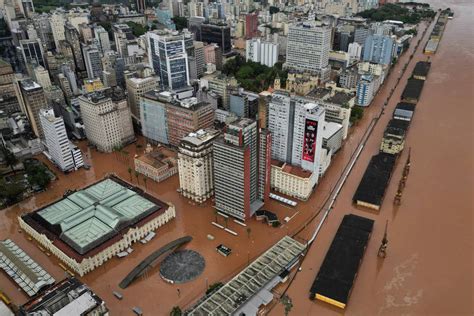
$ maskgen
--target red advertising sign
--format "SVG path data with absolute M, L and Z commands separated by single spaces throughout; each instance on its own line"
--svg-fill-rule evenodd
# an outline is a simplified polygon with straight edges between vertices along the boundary
M 307 119 L 306 118 L 305 125 L 305 130 L 303 148 L 303 155 L 302 159 L 309 162 L 314 162 L 315 157 L 316 141 L 318 122 L 313 120 Z

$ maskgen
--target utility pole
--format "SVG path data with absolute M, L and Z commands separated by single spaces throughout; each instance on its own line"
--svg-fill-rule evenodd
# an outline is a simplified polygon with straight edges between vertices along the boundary
M 388 219 L 386 222 L 384 236 L 382 240 L 381 244 L 378 251 L 378 257 L 383 258 L 387 257 L 386 256 L 386 251 L 388 243 L 387 233 Z

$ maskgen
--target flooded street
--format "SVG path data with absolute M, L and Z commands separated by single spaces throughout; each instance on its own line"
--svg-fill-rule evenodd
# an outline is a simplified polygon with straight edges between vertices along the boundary
M 392 203 L 407 155 L 406 150 L 398 161 L 380 213 L 354 208 L 351 200 L 371 156 L 377 153 L 382 135 L 416 62 L 427 58 L 422 52 L 428 32 L 393 95 L 384 114 L 376 126 L 339 196 L 329 217 L 305 258 L 302 268 L 286 293 L 294 300 L 291 315 L 473 315 L 473 199 L 473 126 L 474 77 L 473 4 L 471 0 L 452 1 L 448 3 L 455 13 L 455 18 L 449 21 L 438 51 L 432 58 L 432 66 L 408 134 L 406 147 L 411 147 L 412 165 L 400 207 L 393 207 Z M 126 258 L 114 258 L 81 279 L 106 301 L 112 315 L 131 315 L 133 306 L 139 306 L 146 315 L 168 315 L 173 306 L 178 305 L 184 310 L 202 296 L 209 284 L 227 281 L 284 235 L 293 235 L 321 208 L 373 118 L 378 115 L 410 54 L 406 53 L 401 58 L 363 118 L 353 129 L 344 146 L 338 153 L 309 201 L 299 204 L 293 209 L 274 201 L 266 203 L 265 208 L 276 213 L 280 219 L 299 213 L 287 224 L 275 229 L 253 219 L 247 221 L 251 231 L 229 220 L 229 227 L 240 235 L 234 236 L 210 224 L 215 218 L 211 200 L 203 205 L 195 205 L 178 194 L 178 175 L 159 183 L 147 181 L 147 192 L 176 206 L 177 218 L 155 231 L 158 235 L 146 245 L 138 243 L 133 246 L 134 252 Z M 59 178 L 48 190 L 10 208 L 0 212 L 0 239 L 10 238 L 39 263 L 58 281 L 65 277 L 57 259 L 42 252 L 34 241 L 30 241 L 19 230 L 17 216 L 34 210 L 62 197 L 66 189 L 79 189 L 112 173 L 145 189 L 142 175 L 138 180 L 126 170 L 133 165 L 134 153 L 143 153 L 144 141 L 140 139 L 141 148 L 131 145 L 125 148 L 126 153 L 103 154 L 87 147 L 85 142 L 78 144 L 86 155 L 85 161 L 93 167 L 65 175 L 55 171 Z M 375 219 L 375 226 L 346 311 L 342 312 L 323 303 L 308 300 L 309 290 L 343 215 L 353 213 Z M 162 281 L 156 266 L 125 290 L 119 289 L 118 284 L 137 264 L 152 252 L 171 241 L 187 235 L 194 238 L 185 248 L 196 250 L 205 258 L 206 266 L 202 275 L 189 283 L 174 285 Z M 28 299 L 5 274 L 0 273 L 0 288 L 17 304 L 24 304 Z M 389 220 L 388 255 L 384 261 L 377 258 L 377 251 L 383 235 L 385 220 Z M 319 216 L 295 237 L 302 242 L 310 237 L 319 221 Z M 226 258 L 218 254 L 215 249 L 220 243 L 232 248 L 232 254 Z M 276 304 L 270 315 L 284 315 L 282 304 Z M 410 51 L 426 27 L 426 23 L 421 25 Z M 111 294 L 116 289 L 125 297 L 120 302 Z M 446 7 L 445 1 L 437 0 L 432 5 Z M 208 240 L 207 234 L 212 234 L 216 239 Z M 286 286 L 276 290 L 283 291 Z
M 438 51 L 431 59 L 432 66 L 408 134 L 406 148 L 411 147 L 411 168 L 400 206 L 394 207 L 392 203 L 407 155 L 406 150 L 398 161 L 383 204 L 379 214 L 363 209 L 356 209 L 350 202 L 371 156 L 377 152 L 384 129 L 403 89 L 404 83 L 397 88 L 385 114 L 378 123 L 374 131 L 340 194 L 328 219 L 306 257 L 302 267 L 287 293 L 293 300 L 292 315 L 469 315 L 474 314 L 473 291 L 474 274 L 473 257 L 473 139 L 474 65 L 473 16 L 474 4 L 470 1 L 437 1 L 432 4 L 436 7 L 451 7 L 455 12 L 455 18 L 449 21 Z M 308 299 L 311 285 L 319 269 L 343 216 L 349 212 L 375 219 L 374 230 L 359 272 L 347 307 L 344 312 L 321 302 L 313 302 Z M 384 231 L 385 220 L 388 220 L 388 254 L 385 260 L 377 258 L 377 253 Z M 426 59 L 419 49 L 401 82 L 405 81 L 416 61 Z M 271 315 L 283 315 L 283 306 L 279 304 L 272 310 Z M 372 106 L 379 107 L 381 99 L 379 95 Z

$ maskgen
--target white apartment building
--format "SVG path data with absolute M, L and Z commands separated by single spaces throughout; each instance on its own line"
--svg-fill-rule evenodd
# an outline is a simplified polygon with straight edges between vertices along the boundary
M 55 43 L 56 49 L 58 49 L 60 41 L 65 40 L 65 28 L 64 26 L 66 22 L 66 20 L 63 13 L 56 11 L 54 11 L 50 17 L 50 22 L 53 38 Z
M 263 41 L 258 38 L 253 38 L 255 39 L 250 39 L 246 41 L 246 61 L 252 60 L 251 61 L 265 65 L 269 67 L 273 67 L 278 61 L 279 51 L 279 45 L 271 42 Z
M 45 155 L 63 171 L 69 171 L 83 166 L 82 154 L 78 148 L 73 145 L 71 147 L 66 131 L 63 119 L 62 117 L 56 117 L 52 109 L 41 109 L 39 115 L 44 134 L 46 146 L 48 150 Z
M 94 29 L 94 36 L 98 43 L 103 53 L 104 52 L 111 50 L 111 47 L 108 32 L 101 26 L 95 26 Z
M 201 203 L 211 197 L 214 193 L 213 158 L 213 141 L 218 136 L 219 132 L 215 130 L 200 130 L 195 133 L 191 133 L 182 139 L 178 149 L 178 167 L 180 187 L 180 191 L 182 195 L 195 201 Z
M 353 42 L 348 45 L 348 52 L 351 60 L 360 60 L 361 58 L 362 51 L 362 47 L 359 43 Z
M 134 77 L 126 79 L 126 88 L 128 96 L 128 103 L 134 117 L 138 120 L 140 120 L 140 98 L 146 93 L 150 91 L 157 90 L 159 89 L 159 81 L 158 77 L 151 76 L 144 78 L 136 78 Z
M 288 68 L 303 71 L 313 72 L 320 75 L 321 80 L 326 81 L 330 72 L 329 63 L 329 55 L 331 44 L 331 28 L 327 26 L 323 25 L 319 22 L 309 21 L 292 24 L 289 28 L 285 68 Z
M 313 173 L 302 169 L 298 167 L 290 165 L 286 163 L 274 161 L 271 167 L 271 188 L 276 191 L 284 194 L 304 201 L 308 199 L 312 192 L 313 186 L 311 179 Z
M 85 95 L 79 97 L 79 102 L 81 113 L 83 119 L 86 135 L 90 143 L 94 144 L 99 151 L 108 152 L 113 151 L 114 147 L 122 146 L 130 142 L 134 138 L 130 112 L 126 100 L 115 102 L 110 98 L 101 93 L 96 92 Z
M 50 87 L 51 87 L 51 81 L 50 79 L 48 70 L 41 66 L 39 66 L 34 69 L 34 74 L 36 81 L 44 90 Z

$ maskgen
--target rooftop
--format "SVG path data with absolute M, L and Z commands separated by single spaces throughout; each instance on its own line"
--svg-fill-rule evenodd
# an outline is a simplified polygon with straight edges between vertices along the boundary
M 418 61 L 413 71 L 413 75 L 416 76 L 421 76 L 425 77 L 427 76 L 430 69 L 431 64 L 430 62 L 422 61 Z
M 253 298 L 259 295 L 260 291 L 270 282 L 292 266 L 298 259 L 305 247 L 303 244 L 287 236 L 285 236 L 262 255 L 231 280 L 193 308 L 188 315 L 231 315 Z
M 55 282 L 54 278 L 50 275 L 10 239 L 0 242 L 0 268 L 8 275 L 25 291 L 27 295 L 31 297 L 35 295 L 43 288 L 54 283 Z
M 71 257 L 81 261 L 84 257 L 93 255 L 122 237 L 129 227 L 138 225 L 143 221 L 166 210 L 166 204 L 145 193 L 140 189 L 129 184 L 113 176 L 109 176 L 77 192 L 67 192 L 63 198 L 35 212 L 24 215 L 22 219 L 36 230 L 46 235 L 54 244 Z
M 182 139 L 182 143 L 186 143 L 190 144 L 194 146 L 199 146 L 215 138 L 219 135 L 219 130 L 209 129 L 207 130 L 199 130 L 196 132 L 191 133 L 186 136 Z
M 92 290 L 75 278 L 71 277 L 63 280 L 47 290 L 42 294 L 34 298 L 20 307 L 20 315 L 55 315 L 59 316 L 76 315 L 89 315 L 89 313 L 98 312 L 96 313 L 102 315 L 107 312 L 107 308 L 101 298 L 96 295 Z
M 177 157 L 177 153 L 165 147 L 160 146 L 142 155 L 134 158 L 141 161 L 155 168 L 160 168 L 167 165 L 169 167 L 177 167 L 177 163 L 176 159 Z
M 20 80 L 21 87 L 25 90 L 27 91 L 41 88 L 41 86 L 37 83 L 31 79 L 25 79 L 21 81 Z
M 353 199 L 355 202 L 359 201 L 378 206 L 382 205 L 381 204 L 393 170 L 395 162 L 395 157 L 389 154 L 381 153 L 372 157 L 355 193 Z

